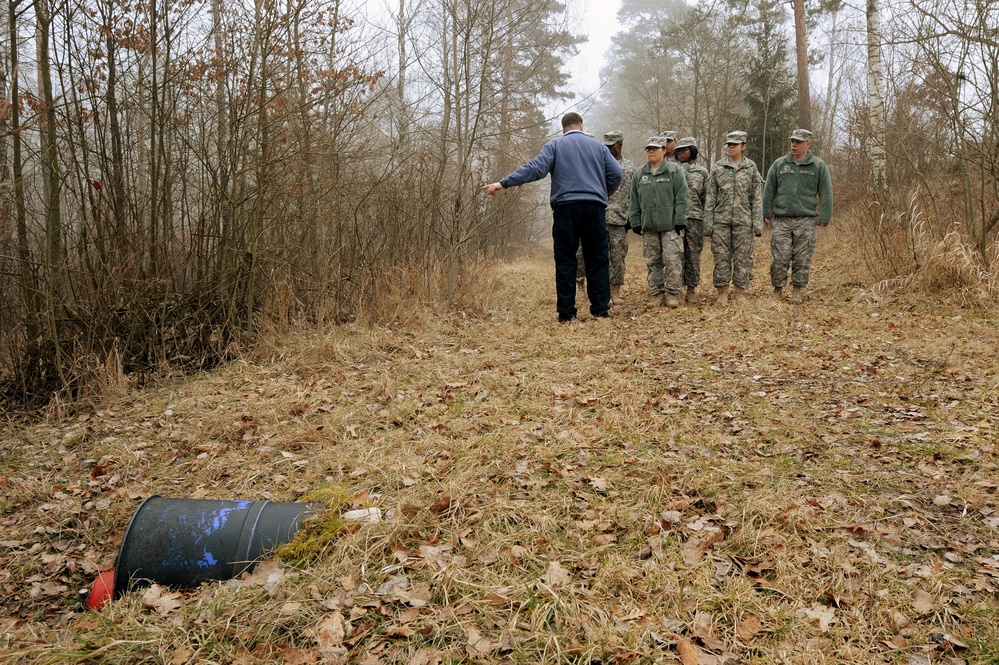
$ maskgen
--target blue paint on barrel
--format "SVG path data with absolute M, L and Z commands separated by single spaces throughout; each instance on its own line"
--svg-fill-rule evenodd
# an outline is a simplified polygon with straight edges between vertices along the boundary
M 144 582 L 153 582 L 174 587 L 194 587 L 205 581 L 230 579 L 252 569 L 258 559 L 270 549 L 291 540 L 304 517 L 319 509 L 321 505 L 300 503 L 278 503 L 267 501 L 178 499 L 151 496 L 139 505 L 132 517 L 121 544 L 115 569 L 115 597 Z

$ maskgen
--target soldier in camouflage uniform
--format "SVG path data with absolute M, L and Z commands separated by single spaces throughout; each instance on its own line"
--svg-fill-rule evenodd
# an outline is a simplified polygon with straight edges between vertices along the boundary
M 752 278 L 754 238 L 762 235 L 763 227 L 762 204 L 762 177 L 755 163 L 745 156 L 746 131 L 732 131 L 726 137 L 726 156 L 714 163 L 707 182 L 704 215 L 705 232 L 711 232 L 711 247 L 714 258 L 713 282 L 718 292 L 718 305 L 728 304 L 729 285 L 734 283 L 736 296 L 745 296 Z
M 677 133 L 672 130 L 665 130 L 659 135 L 664 139 L 665 155 L 665 159 L 668 161 L 676 162 L 677 160 L 675 153 L 677 142 Z
M 795 129 L 790 136 L 791 148 L 789 153 L 774 161 L 768 172 L 763 197 L 763 214 L 765 223 L 772 223 L 771 249 L 772 259 L 770 270 L 774 296 L 780 299 L 791 268 L 792 291 L 790 297 L 791 303 L 799 303 L 809 280 L 811 262 L 817 240 L 816 225 L 825 227 L 831 219 L 833 200 L 831 178 L 827 165 L 810 151 L 812 132 L 805 129 Z
M 648 268 L 648 285 L 651 298 L 650 304 L 663 305 L 675 308 L 679 305 L 677 297 L 682 289 L 683 243 L 687 203 L 687 183 L 679 164 L 665 159 L 665 140 L 657 135 L 649 139 L 646 146 L 647 164 L 634 172 L 631 183 L 629 222 L 633 231 L 643 237 L 643 257 Z
M 700 266 L 705 234 L 703 226 L 704 208 L 706 193 L 706 183 L 710 173 L 705 167 L 696 163 L 698 150 L 695 137 L 684 137 L 679 140 L 675 153 L 685 173 L 688 187 L 688 206 L 686 214 L 686 229 L 684 239 L 684 259 L 683 282 L 686 287 L 685 301 L 689 304 L 694 303 L 696 289 L 700 281 Z
M 628 250 L 627 240 L 630 182 L 635 166 L 632 161 L 623 157 L 623 133 L 619 131 L 611 131 L 603 134 L 603 142 L 621 166 L 623 171 L 622 185 L 610 196 L 606 214 L 609 248 L 609 258 L 610 284 L 612 304 L 619 300 L 621 287 L 624 283 L 625 263 Z M 581 247 L 577 254 L 577 284 L 585 285 L 585 269 Z

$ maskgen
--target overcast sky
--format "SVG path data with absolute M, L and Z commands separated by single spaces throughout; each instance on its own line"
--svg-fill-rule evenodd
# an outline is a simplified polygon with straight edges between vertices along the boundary
M 620 30 L 616 17 L 620 4 L 620 0 L 574 0 L 573 4 L 577 5 L 576 15 L 581 23 L 576 32 L 589 37 L 589 41 L 580 46 L 580 54 L 569 63 L 573 76 L 573 85 L 580 96 L 596 92 L 599 85 L 599 72 L 604 64 L 604 57 L 610 45 L 612 36 Z
M 568 63 L 572 77 L 571 88 L 576 94 L 576 98 L 567 102 L 559 102 L 551 110 L 551 114 L 557 117 L 567 110 L 586 111 L 600 87 L 599 73 L 605 62 L 605 55 L 611 43 L 612 36 L 621 30 L 616 18 L 621 0 L 571 0 L 570 5 L 572 15 L 577 23 L 573 28 L 574 33 L 588 36 L 588 41 L 579 47 L 580 53 Z

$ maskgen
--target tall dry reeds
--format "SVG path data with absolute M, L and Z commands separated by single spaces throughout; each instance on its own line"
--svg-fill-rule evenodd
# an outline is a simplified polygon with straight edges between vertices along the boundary
M 862 259 L 872 291 L 878 292 L 915 291 L 926 294 L 946 294 L 955 303 L 967 306 L 993 306 L 999 296 L 999 247 L 992 241 L 983 255 L 976 240 L 968 235 L 959 223 L 952 223 L 941 229 L 929 223 L 927 214 L 919 198 L 914 194 L 909 197 L 905 206 L 892 209 L 887 205 L 873 204 L 852 214 L 848 223 L 850 235 L 855 239 L 853 245 Z

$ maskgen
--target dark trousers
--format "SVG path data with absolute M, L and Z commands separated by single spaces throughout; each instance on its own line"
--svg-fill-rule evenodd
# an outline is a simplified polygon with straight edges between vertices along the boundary
M 576 293 L 577 247 L 582 246 L 586 277 L 586 290 L 590 305 L 590 314 L 596 317 L 608 316 L 610 297 L 608 241 L 604 206 L 597 202 L 571 202 L 553 206 L 553 237 L 556 274 L 557 308 L 559 321 L 567 321 L 576 317 L 577 311 L 575 304 Z

